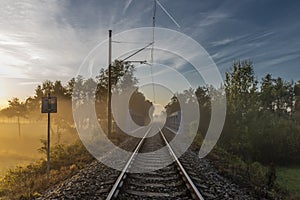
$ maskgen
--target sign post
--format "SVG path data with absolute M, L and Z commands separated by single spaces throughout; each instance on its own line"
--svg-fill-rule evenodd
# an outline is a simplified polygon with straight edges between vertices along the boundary
M 48 115 L 48 120 L 47 137 L 47 177 L 49 181 L 50 175 L 50 113 L 57 113 L 57 97 L 52 97 L 51 98 L 50 93 L 48 93 L 48 97 L 42 97 L 42 113 L 47 113 Z

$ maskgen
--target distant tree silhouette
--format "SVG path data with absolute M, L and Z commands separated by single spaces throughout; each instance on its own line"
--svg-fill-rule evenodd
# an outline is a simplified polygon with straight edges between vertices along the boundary
M 3 110 L 3 113 L 8 117 L 17 117 L 18 129 L 19 137 L 21 137 L 21 130 L 20 117 L 26 117 L 27 115 L 27 111 L 25 103 L 20 101 L 21 100 L 15 97 L 8 101 L 8 107 Z

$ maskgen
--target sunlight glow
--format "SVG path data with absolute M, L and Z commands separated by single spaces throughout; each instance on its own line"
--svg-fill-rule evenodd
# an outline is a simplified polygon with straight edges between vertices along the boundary
M 7 106 L 7 100 L 5 87 L 5 83 L 4 81 L 0 79 L 0 109 L 6 106 Z

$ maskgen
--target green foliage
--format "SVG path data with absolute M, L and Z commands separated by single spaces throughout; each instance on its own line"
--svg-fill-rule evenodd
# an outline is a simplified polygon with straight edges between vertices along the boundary
M 249 163 L 247 163 L 237 156 L 235 156 L 229 153 L 225 150 L 221 148 L 214 148 L 213 152 L 209 154 L 210 159 L 212 159 L 219 172 L 234 179 L 238 182 L 249 182 L 254 185 L 261 188 L 265 187 L 267 182 L 266 178 L 267 168 L 257 162 Z
M 294 92 L 293 83 L 291 83 L 284 81 L 279 77 L 276 79 L 272 78 L 271 74 L 267 74 L 262 80 L 261 92 L 260 93 L 260 98 L 263 109 L 281 114 L 287 114 L 288 111 L 292 113 L 293 108 L 294 96 Z
M 140 92 L 137 90 L 135 90 L 132 95 L 129 101 L 129 106 L 130 114 L 134 113 L 135 114 L 139 114 L 137 115 L 143 116 L 144 120 L 145 123 L 150 122 L 151 119 L 150 118 L 149 111 L 152 106 L 152 103 L 148 100 L 146 100 L 145 95 Z M 139 122 L 138 121 L 134 122 L 142 126 L 143 124 L 139 124 Z M 133 121 L 135 121 L 135 119 L 136 118 L 132 117 Z
M 259 188 L 263 189 L 267 188 L 268 176 L 270 170 L 260 164 L 261 163 L 268 167 L 273 162 L 275 166 L 282 165 L 300 164 L 300 80 L 296 84 L 286 81 L 279 77 L 274 79 L 269 73 L 263 78 L 260 85 L 256 78 L 252 63 L 249 61 L 238 61 L 233 64 L 232 70 L 226 73 L 225 88 L 227 100 L 227 114 L 225 124 L 220 138 L 218 142 L 218 146 L 210 156 L 214 159 L 219 170 L 239 180 L 246 179 Z M 201 117 L 198 132 L 200 136 L 193 141 L 199 146 L 210 122 L 211 112 L 210 107 L 211 101 L 217 99 L 211 99 L 209 94 L 219 91 L 217 89 L 205 86 L 197 88 L 195 92 L 198 100 Z M 168 114 L 181 109 L 180 105 L 174 96 L 166 107 Z M 185 95 L 188 99 L 189 93 L 185 92 L 176 96 Z M 278 189 L 276 183 L 273 188 L 269 188 L 271 193 L 274 188 Z
M 198 131 L 199 132 L 204 136 L 208 129 L 210 121 L 211 115 L 211 99 L 209 95 L 210 93 L 213 89 L 211 87 L 210 89 L 206 87 L 202 86 L 203 87 L 198 87 L 195 92 L 197 99 L 199 103 L 200 119 Z
M 252 64 L 248 61 L 234 63 L 233 72 L 226 74 L 225 88 L 227 97 L 228 109 L 225 126 L 219 144 L 228 150 L 232 153 L 240 156 L 244 159 L 250 162 L 257 161 L 267 164 L 274 162 L 277 164 L 288 164 L 300 162 L 300 150 L 299 146 L 300 142 L 300 126 L 295 121 L 293 116 L 295 108 L 295 96 L 293 83 L 287 82 L 279 78 L 274 79 L 270 74 L 266 75 L 262 80 L 260 91 L 257 87 L 257 82 L 255 78 Z
M 113 64 L 111 75 L 112 88 L 113 92 L 120 93 L 126 92 L 130 90 L 134 90 L 129 102 L 129 107 L 130 111 L 138 115 L 145 117 L 146 118 L 145 122 L 150 120 L 148 112 L 152 104 L 150 101 L 146 100 L 145 95 L 138 91 L 138 87 L 136 85 L 138 82 L 136 78 L 134 77 L 134 73 L 135 69 L 133 65 L 115 60 Z M 107 114 L 107 105 L 108 83 L 108 70 L 101 69 L 99 74 L 96 78 L 96 95 L 95 93 L 96 101 L 96 112 L 99 120 L 105 121 Z M 80 80 L 75 82 L 81 85 L 78 86 L 82 87 L 87 82 L 83 80 Z M 84 89 L 81 90 L 85 91 Z
M 225 88 L 226 93 L 227 97 L 228 107 L 228 112 L 237 116 L 238 117 L 243 117 L 249 110 L 254 109 L 256 105 L 257 85 L 258 83 L 255 76 L 252 63 L 249 61 L 238 61 L 233 64 L 233 71 L 230 73 L 226 73 Z
M 295 98 L 295 107 L 294 112 L 295 110 L 294 116 L 298 123 L 300 122 L 300 79 L 297 84 L 296 84 L 294 88 Z
M 267 196 L 271 199 L 278 199 L 279 197 L 286 196 L 287 193 L 276 181 L 272 188 L 268 188 L 268 181 L 270 170 L 269 168 L 257 162 L 250 163 L 245 161 L 239 157 L 235 155 L 229 153 L 224 149 L 219 147 L 215 147 L 209 155 L 210 160 L 213 160 L 214 165 L 221 174 L 228 177 L 233 180 L 240 185 L 243 185 L 250 188 L 253 188 L 257 195 L 267 197 Z M 275 171 L 275 175 L 277 174 Z
M 168 103 L 165 107 L 167 114 L 171 114 L 172 113 L 180 110 L 180 105 L 177 97 L 174 95 L 171 99 L 170 103 Z
M 285 164 L 300 163 L 300 127 L 299 123 L 300 109 L 300 82 L 296 83 L 285 81 L 281 77 L 273 78 L 269 73 L 263 78 L 259 89 L 257 79 L 256 79 L 252 63 L 249 61 L 238 61 L 233 64 L 233 69 L 226 73 L 225 88 L 227 100 L 227 114 L 225 124 L 218 144 L 232 154 L 239 156 L 250 163 L 258 161 L 267 165 L 272 162 L 282 165 Z M 182 94 L 178 94 L 172 98 L 170 103 L 166 107 L 168 114 L 181 109 L 177 98 L 182 96 L 186 99 L 190 99 L 195 92 L 199 104 L 199 108 L 201 115 L 198 132 L 204 137 L 210 122 L 211 112 L 210 108 L 212 99 L 210 98 L 210 94 L 218 92 L 218 90 L 211 87 L 203 86 L 194 90 L 185 90 Z
M 26 117 L 26 114 L 27 110 L 24 102 L 22 102 L 17 98 L 15 97 L 8 101 L 8 103 L 9 107 L 3 110 L 4 114 L 5 114 L 9 117 L 13 117 L 15 116 L 22 117 Z
M 286 199 L 295 200 L 300 198 L 300 167 L 298 166 L 294 166 L 290 167 L 281 167 L 277 168 L 277 184 L 281 186 L 283 188 L 289 191 L 290 191 L 290 193 Z

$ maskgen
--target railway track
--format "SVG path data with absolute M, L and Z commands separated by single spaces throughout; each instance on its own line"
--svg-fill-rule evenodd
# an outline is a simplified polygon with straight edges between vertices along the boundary
M 202 196 L 178 159 L 168 142 L 162 131 L 159 129 L 158 133 L 151 137 L 147 138 L 148 131 L 143 138 L 142 138 L 111 189 L 106 199 L 108 200 L 115 199 L 158 199 L 162 200 L 167 199 L 198 199 L 203 200 Z M 152 171 L 165 163 L 170 163 L 170 161 L 175 161 L 170 164 L 158 170 Z M 133 167 L 135 172 L 140 170 L 143 173 L 129 173 Z M 165 146 L 162 151 L 155 151 Z M 142 153 L 147 153 L 146 158 Z
M 171 159 L 175 160 L 170 152 L 167 148 L 163 148 L 164 151 L 155 151 L 158 149 L 162 150 L 163 146 L 166 147 L 164 139 L 160 133 L 152 137 L 144 138 L 142 142 L 138 140 L 124 142 L 120 147 L 132 151 L 137 144 L 141 144 L 138 149 L 131 157 L 131 161 L 126 163 L 129 157 L 122 159 L 113 162 L 121 162 L 121 166 L 126 166 L 121 173 L 117 170 L 110 168 L 98 161 L 93 162 L 73 176 L 59 184 L 48 189 L 42 196 L 37 198 L 38 200 L 51 199 L 147 199 L 203 199 L 201 196 L 197 197 L 190 189 L 191 187 L 184 176 L 184 174 L 176 162 L 156 171 L 146 172 Z M 188 173 L 193 182 L 200 191 L 205 200 L 226 199 L 249 200 L 260 199 L 250 187 L 242 187 L 231 181 L 219 174 L 211 162 L 206 159 L 199 159 L 197 152 L 187 150 L 179 159 L 181 164 Z M 174 136 L 174 132 L 164 127 L 163 132 L 168 141 L 171 141 Z M 142 173 L 129 173 L 138 170 L 142 170 Z M 112 159 L 108 155 L 107 159 Z M 143 156 L 145 152 L 149 153 Z

